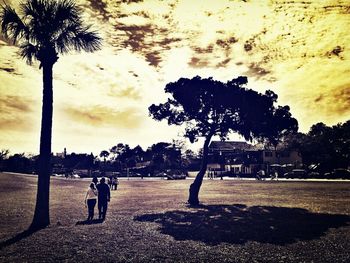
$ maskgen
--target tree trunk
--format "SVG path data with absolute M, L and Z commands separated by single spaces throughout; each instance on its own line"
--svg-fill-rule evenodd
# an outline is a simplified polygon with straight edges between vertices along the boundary
M 194 181 L 190 186 L 189 192 L 189 196 L 188 203 L 191 205 L 195 205 L 193 206 L 199 205 L 199 197 L 198 199 L 200 189 L 205 173 L 207 169 L 208 158 L 209 144 L 213 135 L 209 134 L 206 138 L 204 143 L 203 150 L 203 154 L 201 166 L 200 170 L 196 177 Z
M 38 181 L 36 205 L 33 220 L 31 226 L 32 229 L 40 229 L 50 225 L 49 206 L 50 178 L 51 172 L 51 148 L 52 126 L 53 104 L 53 94 L 52 75 L 52 71 L 53 65 L 51 64 L 43 65 L 43 90 L 42 113 L 40 145 L 39 167 L 38 172 Z

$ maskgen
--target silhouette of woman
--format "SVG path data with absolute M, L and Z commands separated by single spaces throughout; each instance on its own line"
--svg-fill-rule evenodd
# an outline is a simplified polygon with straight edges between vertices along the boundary
M 85 198 L 85 204 L 87 205 L 88 209 L 88 216 L 87 220 L 92 220 L 94 216 L 94 209 L 96 205 L 97 200 L 98 192 L 94 183 L 91 183 L 89 188 L 87 191 Z

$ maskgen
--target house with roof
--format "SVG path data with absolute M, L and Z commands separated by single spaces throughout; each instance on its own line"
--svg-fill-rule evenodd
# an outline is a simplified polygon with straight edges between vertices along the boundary
M 217 175 L 224 173 L 236 175 L 248 175 L 255 174 L 258 170 L 263 169 L 268 172 L 270 169 L 270 165 L 287 165 L 295 168 L 299 167 L 302 163 L 301 157 L 297 150 L 287 150 L 282 147 L 275 149 L 264 148 L 262 145 L 254 145 L 241 141 L 212 141 L 209 147 L 209 159 L 207 168 L 209 173 L 212 172 Z

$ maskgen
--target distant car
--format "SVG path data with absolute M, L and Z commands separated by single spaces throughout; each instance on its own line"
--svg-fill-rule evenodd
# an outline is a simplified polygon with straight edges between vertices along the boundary
M 333 171 L 329 173 L 325 173 L 325 177 L 329 179 L 350 179 L 350 170 L 341 168 L 337 168 L 339 169 L 334 169 Z
M 164 172 L 161 172 L 157 173 L 153 176 L 158 177 L 167 177 L 168 175 L 168 174 Z
M 321 176 L 319 172 L 311 171 L 313 172 L 309 172 L 307 175 L 308 178 L 320 178 Z
M 72 178 L 79 178 L 81 177 L 77 174 L 72 174 Z
M 177 180 L 186 179 L 186 173 L 181 171 L 173 171 L 175 172 L 171 172 L 167 174 L 167 179 L 170 180 Z
M 129 176 L 132 177 L 140 177 L 143 176 L 139 173 L 131 171 L 129 171 Z
M 284 174 L 284 177 L 287 178 L 300 178 L 298 179 L 306 178 L 307 172 L 306 174 L 306 170 L 302 169 L 293 169 L 292 171 Z

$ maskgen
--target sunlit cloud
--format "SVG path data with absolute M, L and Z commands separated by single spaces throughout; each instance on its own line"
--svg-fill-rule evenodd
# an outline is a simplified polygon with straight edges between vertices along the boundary
M 278 103 L 290 105 L 292 114 L 298 119 L 301 130 L 306 132 L 312 124 L 321 121 L 330 125 L 347 120 L 350 115 L 350 82 L 349 78 L 350 64 L 349 52 L 350 5 L 348 1 L 327 0 L 323 1 L 265 1 L 255 0 L 245 1 L 177 0 L 172 1 L 150 0 L 145 1 L 77 0 L 84 13 L 84 20 L 103 37 L 103 49 L 91 54 L 75 53 L 60 57 L 54 68 L 54 104 L 53 149 L 59 151 L 68 146 L 76 151 L 98 151 L 120 141 L 135 145 L 140 144 L 145 147 L 160 140 L 170 140 L 179 135 L 180 129 L 150 119 L 147 108 L 150 104 L 164 101 L 167 96 L 163 91 L 166 83 L 185 77 L 201 76 L 226 81 L 240 75 L 248 76 L 248 87 L 263 92 L 270 88 L 279 95 Z M 17 48 L 0 37 L 0 104 L 1 110 L 0 143 L 5 147 L 26 151 L 36 151 L 41 117 L 42 76 L 37 64 L 28 67 L 19 57 Z M 19 1 L 6 1 L 16 7 Z
M 100 105 L 96 105 L 94 106 L 74 108 L 72 107 L 65 110 L 68 118 L 72 119 L 75 122 L 80 122 L 90 126 L 96 127 L 107 126 L 121 127 L 124 129 L 136 129 L 140 127 L 142 123 L 142 116 L 138 113 L 137 109 L 132 108 L 121 111 L 117 111 L 112 108 L 105 107 Z

